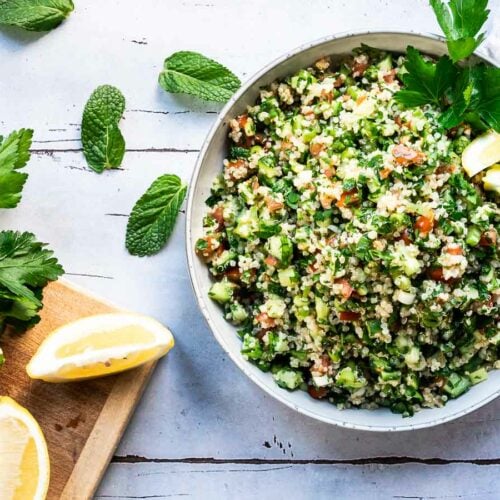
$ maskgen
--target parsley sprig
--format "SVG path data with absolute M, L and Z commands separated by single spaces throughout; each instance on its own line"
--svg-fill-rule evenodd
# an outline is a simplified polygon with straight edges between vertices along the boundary
M 471 55 L 476 48 L 485 40 L 485 33 L 479 33 L 482 27 L 486 21 L 490 12 L 487 8 L 488 0 L 452 0 L 447 4 L 440 0 L 430 0 L 430 4 L 434 11 L 439 24 L 446 36 L 448 49 L 451 59 L 456 62 L 466 58 Z
M 484 39 L 484 33 L 479 33 L 488 16 L 487 0 L 450 0 L 448 4 L 440 0 L 429 0 L 439 23 L 446 36 L 450 57 L 445 55 L 435 61 L 424 57 L 416 48 L 408 47 L 405 71 L 401 77 L 406 88 L 395 94 L 396 100 L 406 107 L 413 107 L 429 104 L 439 105 L 443 111 L 439 121 L 444 128 L 452 128 L 465 121 L 479 130 L 491 128 L 500 133 L 500 69 L 482 63 L 474 65 L 472 60 L 467 60 L 465 65 L 457 65 L 458 61 L 468 58 Z

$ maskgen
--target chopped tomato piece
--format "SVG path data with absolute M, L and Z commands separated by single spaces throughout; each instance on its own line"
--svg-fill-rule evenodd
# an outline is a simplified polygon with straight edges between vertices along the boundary
M 400 238 L 399 236 L 398 240 L 402 240 L 406 245 L 408 245 L 412 243 L 408 229 L 405 228 L 402 232 Z
M 393 83 L 395 79 L 396 73 L 396 71 L 397 70 L 393 69 L 391 70 L 383 76 L 383 80 L 387 83 Z
M 218 222 L 218 229 L 221 230 L 224 226 L 224 222 L 223 207 L 218 205 L 212 213 L 212 217 Z
M 322 90 L 320 96 L 328 102 L 332 102 L 333 98 L 333 92 L 331 91 Z
M 246 124 L 248 120 L 248 115 L 246 114 L 245 114 L 238 116 L 237 119 L 238 124 L 241 128 L 245 127 Z
M 284 204 L 281 202 L 276 200 L 271 197 L 266 197 L 265 200 L 266 205 L 270 212 L 274 212 L 284 207 Z
M 479 243 L 479 245 L 484 247 L 495 246 L 496 246 L 496 236 L 497 238 L 496 231 L 493 229 L 482 234 Z
M 392 149 L 392 154 L 398 164 L 405 166 L 408 166 L 413 164 L 418 165 L 422 164 L 426 158 L 425 154 L 421 152 L 408 147 L 403 144 L 399 144 Z
M 327 166 L 322 169 L 322 173 L 328 178 L 332 178 L 335 172 L 336 171 L 332 168 L 334 167 Z
M 269 317 L 267 313 L 259 313 L 255 318 L 258 323 L 265 329 L 269 329 L 275 327 L 276 325 L 276 321 L 272 318 Z
M 416 220 L 415 225 L 415 229 L 419 231 L 419 232 L 423 234 L 427 234 L 432 231 L 434 225 L 433 220 L 434 219 L 421 215 Z
M 225 275 L 230 281 L 235 282 L 239 282 L 241 277 L 241 273 L 238 267 L 228 269 L 225 273 Z
M 226 167 L 225 167 L 227 172 L 230 179 L 233 180 L 241 179 L 247 176 L 248 172 L 248 163 L 244 160 L 238 159 L 236 160 L 232 160 L 228 163 Z
M 310 153 L 314 156 L 318 156 L 324 148 L 324 144 L 320 143 L 314 143 L 310 144 Z
M 450 247 L 446 248 L 445 252 L 451 255 L 463 255 L 463 251 L 461 247 L 459 246 L 452 246 L 454 247 Z
M 333 85 L 335 89 L 336 88 L 342 87 L 342 86 L 344 83 L 344 79 L 340 77 L 339 77 L 334 81 Z
M 310 386 L 309 385 L 307 390 L 309 395 L 315 399 L 321 399 L 325 397 L 328 393 L 328 389 L 325 387 L 318 388 L 314 386 Z
M 361 105 L 367 98 L 366 94 L 359 96 L 356 100 L 356 102 L 355 102 L 357 106 Z
M 361 315 L 357 312 L 349 311 L 342 311 L 340 312 L 339 313 L 339 319 L 342 321 L 355 321 L 359 319 Z
M 379 173 L 379 175 L 381 179 L 385 179 L 388 178 L 392 171 L 392 169 L 388 168 L 383 168 Z
M 220 255 L 223 250 L 223 245 L 216 246 L 218 242 L 216 238 L 210 236 L 207 236 L 199 240 L 204 240 L 206 244 L 202 246 L 197 245 L 195 250 L 197 255 L 207 262 L 211 261 L 215 255 Z
M 340 208 L 346 207 L 352 205 L 353 205 L 359 202 L 359 197 L 358 193 L 356 189 L 353 189 L 342 193 L 340 200 L 336 203 L 336 206 Z
M 351 286 L 348 280 L 344 278 L 339 278 L 341 279 L 336 279 L 335 282 L 342 285 L 341 288 L 341 293 L 344 298 L 345 299 L 349 299 L 351 296 L 354 290 Z
M 428 277 L 435 281 L 445 281 L 443 272 L 443 268 L 438 267 L 440 268 L 433 268 L 428 270 L 427 273 Z
M 264 263 L 269 266 L 276 267 L 279 261 L 273 256 L 269 255 L 264 259 Z
M 355 57 L 353 62 L 352 69 L 353 73 L 352 74 L 353 78 L 359 77 L 363 75 L 368 67 L 368 58 L 366 55 L 362 54 L 356 57 Z

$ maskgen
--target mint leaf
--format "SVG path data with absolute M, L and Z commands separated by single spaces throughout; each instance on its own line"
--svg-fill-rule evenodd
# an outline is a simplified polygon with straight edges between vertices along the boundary
M 0 208 L 12 208 L 16 207 L 21 199 L 21 193 L 28 176 L 26 173 L 17 172 L 16 170 L 23 168 L 27 163 L 30 157 L 29 149 L 31 146 L 33 131 L 30 129 L 22 129 L 10 134 L 7 138 L 0 142 Z
M 47 249 L 45 244 L 38 242 L 33 234 L 28 232 L 0 231 L 0 327 L 6 323 L 13 324 L 18 327 L 23 328 L 30 326 L 38 320 L 38 312 L 42 306 L 42 290 L 50 281 L 56 280 L 64 271 L 51 251 Z
M 148 256 L 155 254 L 161 250 L 172 233 L 178 213 L 187 192 L 187 186 L 175 175 L 166 174 L 161 176 L 153 182 L 146 192 L 136 203 L 129 218 L 126 237 L 126 246 L 131 255 Z
M 490 11 L 487 8 L 488 0 L 450 0 L 447 5 L 441 0 L 429 0 L 441 28 L 446 35 L 449 54 L 454 62 L 467 58 L 481 44 L 485 37 L 484 33 L 478 34 L 488 17 Z
M 500 69 L 482 64 L 473 67 L 463 68 L 451 95 L 452 105 L 439 119 L 442 126 L 446 128 L 451 128 L 466 120 L 479 128 L 491 128 L 500 133 L 500 90 Z
M 74 5 L 72 0 L 0 0 L 0 24 L 20 27 L 30 31 L 48 31 L 54 29 L 65 20 L 74 9 Z
M 457 74 L 457 70 L 448 56 L 443 56 L 435 63 L 430 61 L 426 61 L 419 51 L 410 45 L 407 49 L 407 60 L 404 65 L 407 72 L 402 75 L 402 79 L 406 88 L 400 91 L 395 94 L 395 99 L 402 104 L 408 107 L 413 107 L 431 103 L 441 106 L 446 92 L 453 84 Z
M 125 109 L 125 99 L 122 93 L 115 87 L 108 85 L 102 85 L 95 89 L 85 106 L 83 114 L 81 135 L 84 155 L 90 168 L 99 173 L 108 168 L 117 168 L 121 165 L 125 152 L 125 141 L 118 126 Z
M 223 102 L 228 101 L 241 84 L 239 78 L 223 65 L 196 52 L 182 51 L 173 54 L 165 60 L 163 70 L 159 76 L 159 84 L 166 91 L 172 93 L 184 93 L 194 95 L 205 100 Z

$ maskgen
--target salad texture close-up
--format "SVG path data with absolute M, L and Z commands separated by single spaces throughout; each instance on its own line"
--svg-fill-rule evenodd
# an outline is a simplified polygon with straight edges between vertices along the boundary
M 305 389 L 313 398 L 326 400 L 340 408 L 374 408 L 383 406 L 409 417 L 422 408 L 441 407 L 487 377 L 489 371 L 499 367 L 499 331 L 500 293 L 498 239 L 500 216 L 498 201 L 500 186 L 487 181 L 489 176 L 498 176 L 498 167 L 472 175 L 480 152 L 476 141 L 498 140 L 498 132 L 484 132 L 488 125 L 463 119 L 447 127 L 454 107 L 443 113 L 438 99 L 427 101 L 413 89 L 419 68 L 442 68 L 450 76 L 458 71 L 445 55 L 437 63 L 410 47 L 405 57 L 364 46 L 335 63 L 326 57 L 261 91 L 257 103 L 229 122 L 229 154 L 211 189 L 204 225 L 205 235 L 196 242 L 196 253 L 207 263 L 214 280 L 208 296 L 220 304 L 227 320 L 238 326 L 242 356 L 271 374 L 278 385 L 287 390 Z M 486 73 L 497 69 L 479 66 L 472 70 Z

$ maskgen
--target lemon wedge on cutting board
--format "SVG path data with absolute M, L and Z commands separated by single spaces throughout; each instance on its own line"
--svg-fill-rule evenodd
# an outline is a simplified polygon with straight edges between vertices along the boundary
M 0 398 L 0 499 L 5 500 L 42 500 L 46 497 L 50 478 L 50 464 L 46 441 L 38 424 L 30 413 L 10 398 L 5 396 Z
M 174 346 L 174 338 L 170 331 L 154 319 L 141 315 L 122 313 L 112 313 L 87 317 L 65 325 L 55 330 L 44 340 L 26 368 L 29 376 L 34 379 L 39 379 L 49 382 L 69 382 L 109 375 L 133 368 L 157 359 L 166 354 Z
M 464 169 L 471 178 L 483 170 L 500 161 L 500 134 L 494 131 L 490 131 L 473 140 L 464 150 L 462 154 L 462 164 Z

